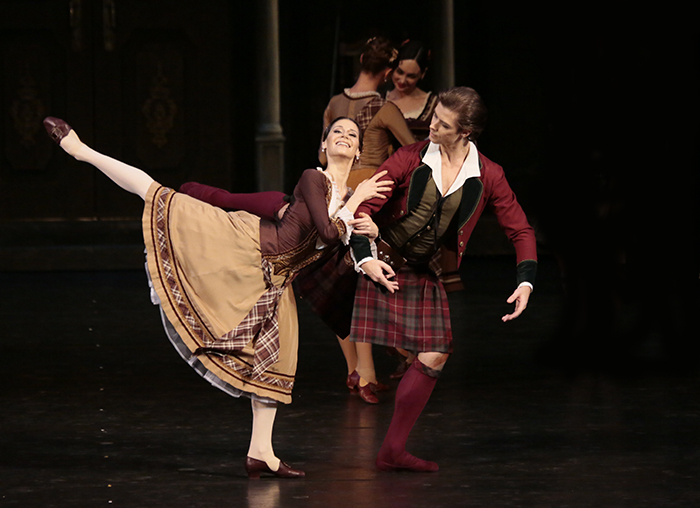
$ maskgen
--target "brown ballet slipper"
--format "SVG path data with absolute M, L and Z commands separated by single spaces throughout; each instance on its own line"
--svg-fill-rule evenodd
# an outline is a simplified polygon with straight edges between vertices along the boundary
M 373 389 L 374 383 L 368 383 L 362 387 L 360 383 L 361 378 L 357 371 L 352 371 L 354 372 L 347 377 L 346 384 L 352 393 L 359 393 L 360 397 L 366 402 L 370 404 L 377 404 L 379 400 L 374 392 L 378 390 Z
M 401 379 L 404 375 L 410 366 L 410 362 L 409 364 L 404 358 L 398 365 L 395 371 L 391 374 L 389 375 L 390 379 Z
M 379 392 L 388 391 L 392 388 L 390 386 L 385 384 L 378 381 L 375 383 L 369 383 L 370 386 L 373 392 L 377 393 Z
M 405 451 L 401 452 L 398 456 L 392 457 L 381 450 L 375 462 L 377 468 L 382 471 L 400 471 L 423 472 L 435 472 L 440 469 L 437 463 L 418 458 Z
M 372 389 L 371 384 L 369 383 L 361 387 L 358 381 L 358 392 L 361 398 L 367 403 L 371 404 L 375 404 L 379 403 L 379 400 Z
M 352 372 L 352 373 L 348 375 L 346 381 L 346 385 L 351 393 L 357 393 L 360 377 L 356 370 Z
M 43 122 L 46 130 L 50 137 L 59 145 L 61 141 L 72 129 L 66 122 L 58 118 L 54 117 L 46 117 Z
M 269 467 L 266 462 L 256 459 L 250 457 L 246 457 L 245 464 L 245 468 L 249 478 L 252 479 L 259 479 L 262 472 L 263 473 L 268 473 L 280 478 L 301 478 L 305 477 L 305 472 L 300 470 L 293 469 L 284 462 L 280 460 L 280 464 L 277 471 L 272 471 Z

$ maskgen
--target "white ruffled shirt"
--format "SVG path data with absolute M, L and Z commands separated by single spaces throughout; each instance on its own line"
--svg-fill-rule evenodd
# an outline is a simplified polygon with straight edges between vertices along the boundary
M 330 202 L 328 208 L 329 217 L 340 219 L 346 225 L 346 233 L 339 239 L 346 245 L 348 244 L 353 228 L 348 222 L 354 219 L 354 215 L 348 210 L 342 197 L 335 183 L 325 171 L 321 168 L 317 168 L 317 170 L 322 172 L 326 178 L 330 181 L 332 189 Z M 316 249 L 322 249 L 328 246 L 319 238 L 316 243 Z M 353 192 L 349 189 L 350 195 Z

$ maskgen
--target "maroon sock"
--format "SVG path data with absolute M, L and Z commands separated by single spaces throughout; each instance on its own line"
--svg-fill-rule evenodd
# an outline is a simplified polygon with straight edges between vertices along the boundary
M 437 471 L 437 464 L 414 457 L 405 450 L 406 442 L 413 427 L 430 397 L 437 380 L 436 378 L 426 375 L 421 369 L 421 363 L 416 358 L 406 372 L 398 386 L 395 398 L 395 408 L 391 423 L 377 458 L 376 466 L 383 470 L 404 469 L 416 471 Z

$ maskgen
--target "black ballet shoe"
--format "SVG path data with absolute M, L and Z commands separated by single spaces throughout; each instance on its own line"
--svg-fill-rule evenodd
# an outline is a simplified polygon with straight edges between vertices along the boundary
M 280 460 L 280 464 L 277 471 L 272 471 L 269 467 L 266 462 L 256 459 L 250 457 L 246 457 L 245 464 L 245 468 L 249 478 L 252 479 L 259 479 L 261 473 L 269 473 L 279 478 L 301 478 L 305 477 L 305 472 L 300 470 L 293 469 L 284 462 Z
M 46 117 L 43 122 L 47 132 L 51 138 L 59 145 L 61 141 L 72 129 L 66 122 L 58 118 L 52 117 Z

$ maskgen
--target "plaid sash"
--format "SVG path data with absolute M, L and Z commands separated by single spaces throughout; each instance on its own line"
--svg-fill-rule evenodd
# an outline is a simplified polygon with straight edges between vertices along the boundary
M 293 277 L 288 278 L 281 287 L 274 286 L 271 280 L 272 266 L 270 262 L 262 258 L 262 268 L 267 290 L 259 299 L 246 317 L 236 327 L 205 347 L 196 348 L 195 355 L 208 354 L 226 355 L 243 349 L 252 339 L 254 344 L 253 378 L 258 378 L 279 359 L 279 338 L 278 307 L 279 299 Z

